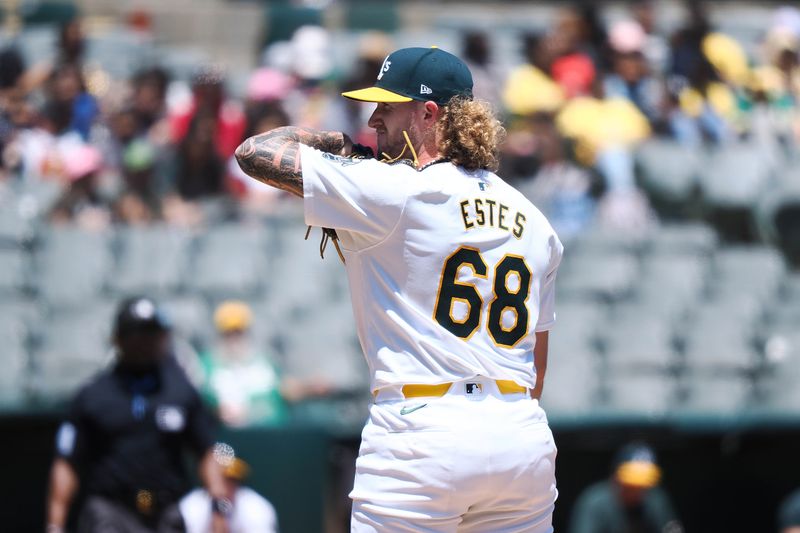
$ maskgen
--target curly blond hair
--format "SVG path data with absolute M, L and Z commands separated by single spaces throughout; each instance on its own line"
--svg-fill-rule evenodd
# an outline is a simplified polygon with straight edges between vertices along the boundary
M 488 102 L 460 97 L 454 97 L 443 108 L 438 122 L 439 152 L 456 164 L 470 171 L 481 169 L 496 171 L 499 164 L 499 146 L 505 137 L 505 129 L 497 118 Z

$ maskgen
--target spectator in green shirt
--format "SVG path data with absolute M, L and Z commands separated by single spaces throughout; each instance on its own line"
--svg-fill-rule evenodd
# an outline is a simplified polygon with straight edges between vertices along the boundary
M 667 493 L 659 486 L 661 471 L 657 464 L 653 450 L 643 443 L 632 443 L 620 449 L 615 460 L 610 478 L 588 487 L 579 497 L 572 511 L 569 533 L 682 533 L 683 528 L 674 511 Z
M 218 337 L 212 348 L 201 355 L 204 371 L 203 394 L 208 403 L 216 409 L 219 416 L 226 425 L 236 427 L 281 424 L 287 420 L 287 408 L 282 391 L 282 380 L 276 367 L 267 355 L 256 345 L 251 336 L 252 312 L 245 303 L 237 301 L 225 301 L 215 310 L 214 321 Z

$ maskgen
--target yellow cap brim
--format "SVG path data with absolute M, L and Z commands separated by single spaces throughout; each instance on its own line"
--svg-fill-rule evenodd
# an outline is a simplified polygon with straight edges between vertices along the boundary
M 223 468 L 223 473 L 225 477 L 241 481 L 245 479 L 248 475 L 250 470 L 249 465 L 239 458 L 234 458 L 230 463 Z
M 616 476 L 619 482 L 628 485 L 645 488 L 649 488 L 658 484 L 660 480 L 661 474 L 659 467 L 651 462 L 639 461 L 632 461 L 621 464 L 617 469 Z
M 412 99 L 378 87 L 368 87 L 370 88 L 361 89 L 342 93 L 342 96 L 353 100 L 369 102 L 392 103 L 410 102 Z

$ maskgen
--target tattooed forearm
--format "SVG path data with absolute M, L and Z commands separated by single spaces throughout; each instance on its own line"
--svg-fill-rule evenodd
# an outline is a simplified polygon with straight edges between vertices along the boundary
M 303 144 L 326 152 L 340 153 L 345 146 L 345 136 L 339 132 L 322 132 L 296 127 L 282 127 L 249 138 L 236 149 L 236 157 L 239 165 L 246 174 L 265 183 L 302 197 L 303 187 L 299 146 Z

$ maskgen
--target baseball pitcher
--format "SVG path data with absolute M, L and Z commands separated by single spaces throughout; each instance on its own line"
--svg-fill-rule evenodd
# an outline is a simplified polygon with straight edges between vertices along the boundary
M 284 127 L 249 138 L 236 151 L 241 168 L 255 178 L 303 198 L 306 223 L 332 229 L 345 261 L 358 335 L 370 370 L 373 400 L 363 433 L 353 491 L 352 530 L 359 532 L 552 532 L 552 514 L 556 497 L 555 470 L 556 447 L 540 402 L 547 357 L 548 330 L 554 325 L 554 282 L 564 247 L 545 218 L 527 199 L 492 172 L 497 168 L 498 145 L 504 132 L 486 104 L 472 99 L 472 75 L 462 60 L 438 48 L 404 48 L 387 55 L 372 87 L 344 93 L 344 97 L 377 104 L 367 124 L 377 132 L 378 158 L 342 133 Z

